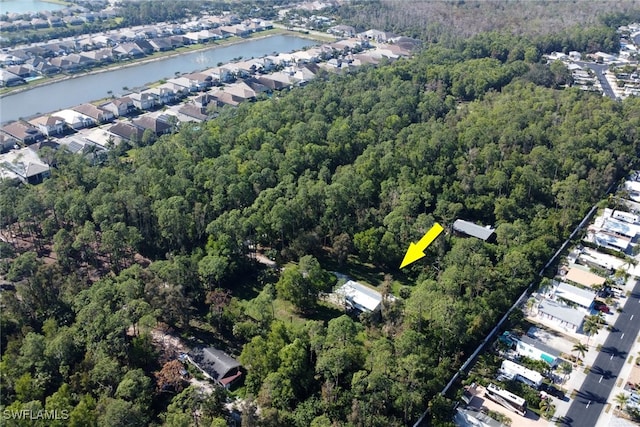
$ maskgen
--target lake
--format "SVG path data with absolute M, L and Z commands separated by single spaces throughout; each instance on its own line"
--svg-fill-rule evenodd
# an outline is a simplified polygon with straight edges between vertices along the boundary
M 63 9 L 67 6 L 38 0 L 0 0 L 0 14 L 13 13 L 23 14 L 29 12 L 38 12 L 48 10 L 50 11 Z
M 183 73 L 197 71 L 217 66 L 221 62 L 226 63 L 240 56 L 244 59 L 259 57 L 275 53 L 289 52 L 318 44 L 312 40 L 288 35 L 276 35 L 260 39 L 244 41 L 230 46 L 214 47 L 205 51 L 193 52 L 142 64 L 64 80 L 0 98 L 0 121 L 5 122 L 51 112 L 108 97 L 110 92 L 116 96 L 126 91 L 124 87 L 131 89 L 164 79 L 174 77 L 176 72 Z

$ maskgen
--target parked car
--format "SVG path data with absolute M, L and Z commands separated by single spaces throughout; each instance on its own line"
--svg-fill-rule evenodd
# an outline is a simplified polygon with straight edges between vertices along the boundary
M 594 306 L 595 309 L 603 313 L 609 314 L 610 313 L 610 309 L 609 308 L 605 303 L 597 302 L 596 303 Z

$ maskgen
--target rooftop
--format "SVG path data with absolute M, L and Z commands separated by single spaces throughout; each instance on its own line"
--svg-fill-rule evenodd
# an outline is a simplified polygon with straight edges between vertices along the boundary
M 557 287 L 555 291 L 555 296 L 563 299 L 569 302 L 575 303 L 582 307 L 589 308 L 595 298 L 595 293 L 585 289 L 582 289 L 564 282 L 560 282 Z
M 560 356 L 560 352 L 544 343 L 538 339 L 532 338 L 526 335 L 520 336 L 517 340 L 550 355 L 556 357 L 556 358 Z
M 560 321 L 565 322 L 578 328 L 582 324 L 585 314 L 577 309 L 560 305 L 552 301 L 546 300 L 538 306 L 538 312 L 547 315 Z
M 382 300 L 382 295 L 378 292 L 354 281 L 350 280 L 336 290 L 335 293 L 343 296 L 347 300 L 351 302 L 356 308 L 362 311 L 374 311 L 378 309 Z
M 598 275 L 582 269 L 581 268 L 571 267 L 568 271 L 565 277 L 567 281 L 568 280 L 587 287 L 591 287 L 595 285 L 602 285 L 605 283 L 606 279 Z
M 489 240 L 494 234 L 494 229 L 488 227 L 484 227 L 468 221 L 457 219 L 453 225 L 453 229 L 458 232 L 465 234 L 469 236 L 475 237 L 485 241 Z

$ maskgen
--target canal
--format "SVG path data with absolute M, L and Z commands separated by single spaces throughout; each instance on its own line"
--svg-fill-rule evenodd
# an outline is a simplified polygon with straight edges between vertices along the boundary
M 240 57 L 244 59 L 259 57 L 270 54 L 288 52 L 318 44 L 311 40 L 289 35 L 276 35 L 265 38 L 245 41 L 224 47 L 213 47 L 204 51 L 183 54 L 129 67 L 115 69 L 56 82 L 0 98 L 0 121 L 5 122 L 51 112 L 107 97 L 111 94 L 116 95 L 126 92 L 126 88 L 133 89 L 163 79 L 174 77 L 176 73 L 192 72 L 207 69 Z

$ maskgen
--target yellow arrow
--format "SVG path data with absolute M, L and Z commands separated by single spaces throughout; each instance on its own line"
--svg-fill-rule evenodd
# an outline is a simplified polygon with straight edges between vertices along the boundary
M 416 243 L 411 242 L 407 251 L 400 266 L 402 268 L 420 259 L 425 256 L 424 252 L 429 245 L 437 238 L 444 229 L 439 223 L 435 223 L 429 231 Z

